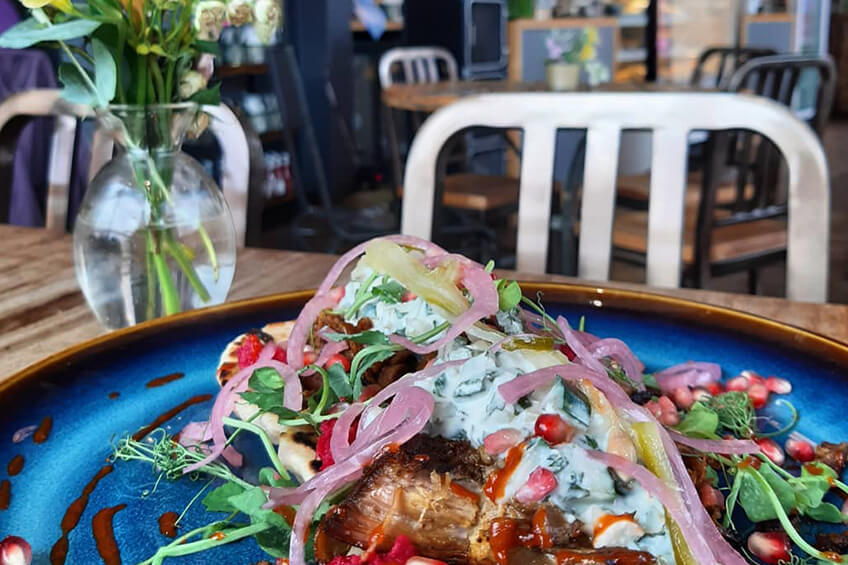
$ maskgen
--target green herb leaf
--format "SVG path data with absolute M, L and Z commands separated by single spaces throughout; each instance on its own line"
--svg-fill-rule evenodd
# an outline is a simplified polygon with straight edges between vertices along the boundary
M 390 343 L 388 338 L 381 332 L 373 330 L 366 331 L 354 334 L 347 334 L 331 332 L 323 333 L 324 337 L 332 341 L 338 342 L 346 340 L 365 345 L 387 345 Z
M 495 281 L 499 299 L 499 309 L 502 311 L 509 311 L 516 307 L 521 301 L 523 295 L 519 284 L 515 281 L 510 281 L 503 279 Z
M 716 433 L 719 423 L 719 418 L 715 411 L 700 402 L 696 402 L 691 408 L 682 421 L 674 429 L 684 435 L 695 438 L 710 439 L 717 439 Z
M 289 526 L 283 517 L 263 507 L 268 501 L 267 496 L 262 488 L 258 486 L 231 496 L 227 499 L 232 508 L 250 517 L 252 523 L 268 523 L 280 529 L 288 530 Z
M 388 303 L 400 303 L 405 290 L 401 284 L 394 280 L 390 280 L 382 284 L 373 287 L 371 291 L 374 296 Z
M 331 367 L 326 370 L 328 377 L 328 381 L 331 388 L 338 398 L 345 398 L 355 400 L 353 397 L 353 392 L 348 375 L 340 363 L 334 363 Z
M 224 512 L 231 513 L 237 510 L 235 506 L 230 502 L 230 498 L 241 494 L 246 491 L 241 486 L 233 482 L 228 481 L 210 492 L 204 498 L 202 502 L 208 512 Z
M 195 47 L 199 52 L 204 53 L 208 53 L 217 56 L 221 56 L 221 51 L 219 43 L 216 41 L 208 41 L 197 39 L 195 39 L 193 43 Z
M 486 265 L 484 270 L 488 273 L 492 272 L 495 266 L 495 261 L 493 260 L 489 260 Z
M 591 408 L 588 400 L 581 392 L 569 385 L 562 384 L 563 390 L 563 403 L 562 408 L 566 415 L 585 428 L 589 427 L 591 416 Z M 563 383 L 559 378 L 557 383 Z
M 652 390 L 659 391 L 660 389 L 659 385 L 656 379 L 654 374 L 644 373 L 643 376 L 643 382 L 647 388 Z
M 212 86 L 201 90 L 193 94 L 188 100 L 201 105 L 217 105 L 221 103 L 220 83 L 217 83 Z
M 742 479 L 738 500 L 746 515 L 751 522 L 760 522 L 777 518 L 777 514 L 766 492 L 759 482 L 750 476 L 750 472 L 758 472 L 773 490 L 784 510 L 788 512 L 795 506 L 796 502 L 794 489 L 768 465 L 762 465 L 759 470 L 742 472 Z
M 67 22 L 55 24 L 47 27 L 38 22 L 35 18 L 28 18 L 5 31 L 0 38 L 0 47 L 15 49 L 23 49 L 44 41 L 65 41 L 91 35 L 102 23 L 87 19 L 74 19 Z
M 276 369 L 268 367 L 255 370 L 249 380 L 249 387 L 256 392 L 275 392 L 279 393 L 284 387 L 284 382 L 281 376 Z
M 815 520 L 830 523 L 844 523 L 846 519 L 845 515 L 834 505 L 830 503 L 824 502 L 817 506 L 803 509 L 803 514 Z
M 278 477 L 277 471 L 271 467 L 263 467 L 258 474 L 258 481 L 260 485 L 272 487 L 286 487 L 295 486 L 294 482 L 291 478 L 287 479 L 282 477 Z

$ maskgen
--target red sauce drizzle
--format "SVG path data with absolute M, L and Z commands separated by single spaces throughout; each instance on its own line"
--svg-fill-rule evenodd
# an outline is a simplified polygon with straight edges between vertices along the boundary
M 184 374 L 179 372 L 175 372 L 161 377 L 155 378 L 146 383 L 146 388 L 154 388 L 158 387 L 163 386 L 172 382 L 183 378 Z
M 818 476 L 823 474 L 823 469 L 818 465 L 810 463 L 804 465 L 804 470 L 806 470 L 809 474 Z
M 505 462 L 504 467 L 491 473 L 487 478 L 484 487 L 484 492 L 489 499 L 494 502 L 503 497 L 506 486 L 511 476 L 519 464 L 523 456 L 524 448 L 524 443 L 509 449 Z
M 52 565 L 59 565 L 64 564 L 67 556 L 69 542 L 68 537 L 71 531 L 77 526 L 82 515 L 88 503 L 90 496 L 95 489 L 99 481 L 114 470 L 112 465 L 104 465 L 84 488 L 79 498 L 73 501 L 66 511 L 61 522 L 62 535 L 52 547 L 50 553 L 50 560 Z
M 293 507 L 285 505 L 281 505 L 274 508 L 273 511 L 274 513 L 279 515 L 284 518 L 291 528 L 293 526 L 296 513 Z
M 24 457 L 21 455 L 15 455 L 10 461 L 7 466 L 8 476 L 14 476 L 20 473 L 24 466 Z
M 158 520 L 159 530 L 161 534 L 170 538 L 175 538 L 177 534 L 176 522 L 180 516 L 175 512 L 170 511 L 162 514 Z
M 116 391 L 115 391 L 108 393 L 108 398 L 113 400 L 118 398 L 120 395 L 120 393 Z
M 499 565 L 509 565 L 509 551 L 519 544 L 517 523 L 514 519 L 503 517 L 493 520 L 489 528 L 489 543 L 493 554 Z
M 472 491 L 455 482 L 451 482 L 449 487 L 452 493 L 457 496 L 471 500 L 476 505 L 479 501 L 479 495 Z
M 534 546 L 540 547 L 542 549 L 548 549 L 552 547 L 553 543 L 548 532 L 546 508 L 540 507 L 534 514 L 532 520 L 533 542 Z
M 115 514 L 125 508 L 127 504 L 121 504 L 113 507 L 102 509 L 95 514 L 92 520 L 92 531 L 96 544 L 97 549 L 105 565 L 121 565 L 121 559 L 119 549 L 116 542 L 113 529 L 113 519 Z
M 51 416 L 46 416 L 42 421 L 37 429 L 33 435 L 33 440 L 36 444 L 40 444 L 46 442 L 52 429 L 53 422 Z
M 208 394 L 195 396 L 157 417 L 152 423 L 135 433 L 132 437 L 132 440 L 139 441 L 166 422 L 190 406 L 202 403 L 211 399 L 214 395 Z
M 7 480 L 3 480 L 0 484 L 0 510 L 4 510 L 8 509 L 10 503 L 11 493 L 11 483 Z
M 597 539 L 601 535 L 610 527 L 614 524 L 621 521 L 627 521 L 635 523 L 634 514 L 625 514 L 621 515 L 609 514 L 604 514 L 595 523 L 593 534 L 593 539 Z

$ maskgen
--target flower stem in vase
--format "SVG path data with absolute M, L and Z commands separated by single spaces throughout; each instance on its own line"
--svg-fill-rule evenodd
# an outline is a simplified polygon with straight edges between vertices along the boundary
M 208 302 L 210 299 L 209 293 L 197 275 L 191 261 L 185 254 L 183 250 L 183 246 L 177 242 L 170 229 L 164 233 L 164 249 L 174 260 L 186 276 L 188 280 L 203 302 Z
M 163 309 L 166 315 L 178 313 L 181 309 L 179 295 L 168 267 L 166 259 L 163 253 L 161 238 L 162 232 L 153 228 L 149 228 L 147 233 L 148 241 L 148 246 L 156 272 Z

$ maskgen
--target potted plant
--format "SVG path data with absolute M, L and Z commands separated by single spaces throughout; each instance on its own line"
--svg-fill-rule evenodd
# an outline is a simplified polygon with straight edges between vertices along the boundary
M 546 39 L 546 45 L 548 57 L 546 68 L 547 83 L 550 89 L 556 91 L 563 91 L 576 90 L 580 82 L 581 69 L 585 71 L 590 85 L 595 85 L 608 80 L 610 75 L 609 70 L 603 63 L 597 60 L 597 46 L 599 42 L 599 35 L 597 29 L 592 27 L 575 29 L 560 29 L 552 30 Z
M 0 35 L 0 46 L 21 49 L 40 44 L 61 48 L 64 62 L 57 68 L 64 98 L 74 103 L 90 106 L 123 149 L 89 184 L 74 227 L 74 254 L 77 277 L 88 302 L 101 322 L 111 329 L 188 309 L 225 301 L 235 269 L 235 236 L 230 213 L 219 188 L 198 163 L 180 151 L 185 134 L 199 135 L 209 122 L 201 106 L 220 104 L 220 85 L 209 85 L 219 37 L 224 26 L 252 23 L 260 37 L 268 42 L 281 22 L 280 0 L 80 0 L 21 0 L 32 16 Z

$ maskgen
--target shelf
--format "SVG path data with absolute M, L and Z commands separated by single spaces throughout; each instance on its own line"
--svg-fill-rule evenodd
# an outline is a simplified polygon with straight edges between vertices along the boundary
M 267 64 L 243 64 L 245 65 L 231 66 L 221 66 L 216 68 L 215 71 L 217 77 L 222 79 L 241 76 L 250 76 L 263 75 L 268 73 L 269 69 Z
M 618 16 L 618 25 L 622 28 L 640 28 L 647 27 L 648 23 L 648 16 L 644 13 L 636 13 L 632 14 L 626 14 Z
M 404 23 L 402 22 L 388 21 L 386 27 L 386 32 L 401 31 L 404 29 Z M 367 30 L 361 22 L 357 20 L 352 20 L 350 25 L 352 32 L 366 32 Z
M 263 133 L 259 135 L 260 141 L 264 144 L 279 141 L 283 139 L 283 130 L 271 130 Z

